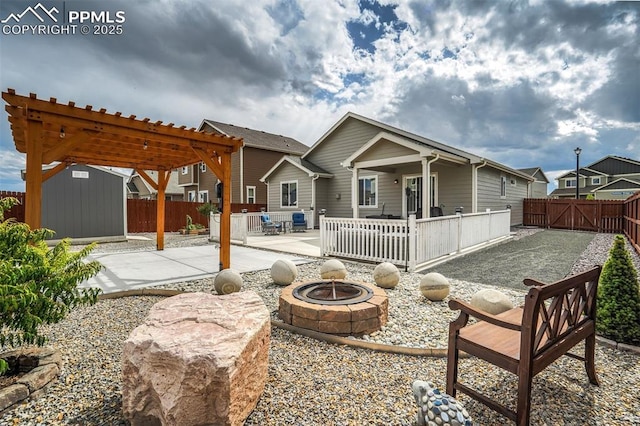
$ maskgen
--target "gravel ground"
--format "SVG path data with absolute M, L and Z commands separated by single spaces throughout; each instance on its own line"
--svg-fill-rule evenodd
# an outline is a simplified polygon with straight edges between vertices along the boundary
M 256 408 L 247 420 L 245 425 L 413 425 L 417 408 L 411 393 L 411 382 L 416 379 L 432 381 L 443 390 L 445 386 L 446 359 L 404 356 L 328 344 L 274 328 L 272 332 L 268 382 Z M 58 424 L 113 425 L 127 424 L 121 413 L 120 358 L 124 341 L 133 328 L 140 324 L 158 297 L 130 297 L 103 301 L 93 306 L 77 308 L 62 322 L 46 330 L 51 345 L 63 351 L 64 366 L 59 380 L 51 385 L 47 393 L 34 401 L 28 401 L 1 414 L 0 425 L 54 425 Z M 635 392 L 640 386 L 640 358 L 636 354 L 597 345 L 596 364 L 601 387 L 590 386 L 581 362 L 563 357 L 534 378 L 531 420 L 532 425 L 607 425 L 640 424 L 640 400 Z M 418 285 L 421 275 L 402 273 L 400 285 L 388 292 L 390 303 L 390 321 L 384 329 L 362 339 L 383 343 L 417 347 L 445 347 L 448 324 L 455 316 L 445 303 L 429 303 L 419 295 Z M 514 405 L 516 377 L 472 358 L 460 363 L 460 375 L 492 397 L 507 392 L 507 404 Z M 570 269 L 577 273 L 605 260 L 614 236 L 597 233 Z M 268 270 L 244 274 L 245 288 L 261 295 L 269 310 L 275 314 L 280 287 L 272 285 Z M 506 419 L 463 395 L 459 398 L 478 424 L 496 425 L 508 423 Z M 490 285 L 451 279 L 451 297 L 469 300 L 473 292 Z M 373 266 L 346 262 L 350 279 L 370 281 Z M 182 290 L 214 292 L 211 279 L 163 286 Z M 318 278 L 320 261 L 298 267 L 300 280 Z M 525 290 L 498 288 L 513 299 L 514 303 L 520 303 Z M 182 237 L 166 240 L 166 247 L 187 244 Z M 525 240 L 538 230 L 520 230 L 516 238 Z M 206 238 L 193 237 L 192 243 L 207 244 Z M 101 245 L 96 251 L 111 250 L 113 245 Z M 640 260 L 634 252 L 634 264 L 639 268 Z

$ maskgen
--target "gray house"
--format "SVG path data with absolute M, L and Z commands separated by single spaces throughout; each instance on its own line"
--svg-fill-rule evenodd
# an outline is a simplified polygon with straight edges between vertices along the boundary
M 61 239 L 66 237 L 96 239 L 124 239 L 127 233 L 126 210 L 126 189 L 127 175 L 104 167 L 81 165 L 71 165 L 44 182 L 42 186 L 42 227 L 51 229 L 57 232 L 53 239 Z
M 441 213 L 448 215 L 460 210 L 464 213 L 483 212 L 488 209 L 495 210 L 512 209 L 511 224 L 522 224 L 523 199 L 528 196 L 534 177 L 526 173 L 458 149 L 353 113 L 349 112 L 330 129 L 301 157 L 287 156 L 274 165 L 261 179 L 268 186 L 268 211 L 313 210 L 317 214 L 320 209 L 325 209 L 328 217 L 394 217 L 403 218 L 412 213 L 421 218 Z
M 518 169 L 520 171 L 531 176 L 536 180 L 530 185 L 530 191 L 527 198 L 547 198 L 548 194 L 548 187 L 549 181 L 548 179 L 540 167 L 536 167 L 532 168 Z

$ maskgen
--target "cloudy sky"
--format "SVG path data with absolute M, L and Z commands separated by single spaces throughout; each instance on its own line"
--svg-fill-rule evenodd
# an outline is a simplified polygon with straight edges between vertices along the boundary
M 581 166 L 611 154 L 640 159 L 640 2 L 567 1 L 251 0 L 41 1 L 43 8 L 36 8 L 38 0 L 1 1 L 2 33 L 0 37 L 0 85 L 3 91 L 12 87 L 20 94 L 37 93 L 37 97 L 87 105 L 196 128 L 204 118 L 290 136 L 310 146 L 348 110 L 517 168 L 542 167 L 550 179 L 575 166 L 574 147 L 582 147 Z M 19 172 L 25 157 L 15 150 L 4 108 L 0 120 L 0 190 L 23 190 Z M 54 22 L 41 12 L 56 7 L 58 23 L 77 24 L 76 34 L 52 35 L 22 33 L 21 25 L 39 23 L 30 12 L 15 20 L 28 6 L 35 7 L 49 27 Z M 114 35 L 81 34 L 81 23 L 71 20 L 70 12 L 109 12 L 108 20 L 122 22 Z M 87 22 L 92 33 L 97 23 Z

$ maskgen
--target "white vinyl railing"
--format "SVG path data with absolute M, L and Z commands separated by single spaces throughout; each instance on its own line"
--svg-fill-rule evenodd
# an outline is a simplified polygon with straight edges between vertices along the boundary
M 374 262 L 389 262 L 406 267 L 411 271 L 428 262 L 452 254 L 510 235 L 510 210 L 439 217 L 416 220 L 413 214 L 406 220 L 395 220 L 328 218 L 320 216 L 320 234 L 321 254 L 328 256 L 334 256 Z
M 292 220 L 292 212 L 268 212 L 264 213 L 258 212 L 250 213 L 231 213 L 231 240 L 239 243 L 246 244 L 247 240 L 249 234 L 262 234 L 262 227 L 261 216 L 265 214 L 269 215 L 271 222 L 278 223 L 287 222 L 287 232 L 289 232 Z M 210 219 L 210 239 L 213 241 L 219 241 L 220 235 L 220 214 L 211 214 Z M 304 212 L 308 228 L 312 228 L 312 212 Z

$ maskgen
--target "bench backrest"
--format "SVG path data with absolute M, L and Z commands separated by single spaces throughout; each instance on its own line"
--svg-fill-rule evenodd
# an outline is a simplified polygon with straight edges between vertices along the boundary
M 585 328 L 585 324 L 593 327 L 595 331 L 597 287 L 601 270 L 599 265 L 589 271 L 566 278 L 550 284 L 538 285 L 531 288 L 526 297 L 522 321 L 521 352 L 529 352 L 530 356 L 535 357 L 577 330 Z M 525 284 L 542 284 L 529 280 L 525 280 Z

